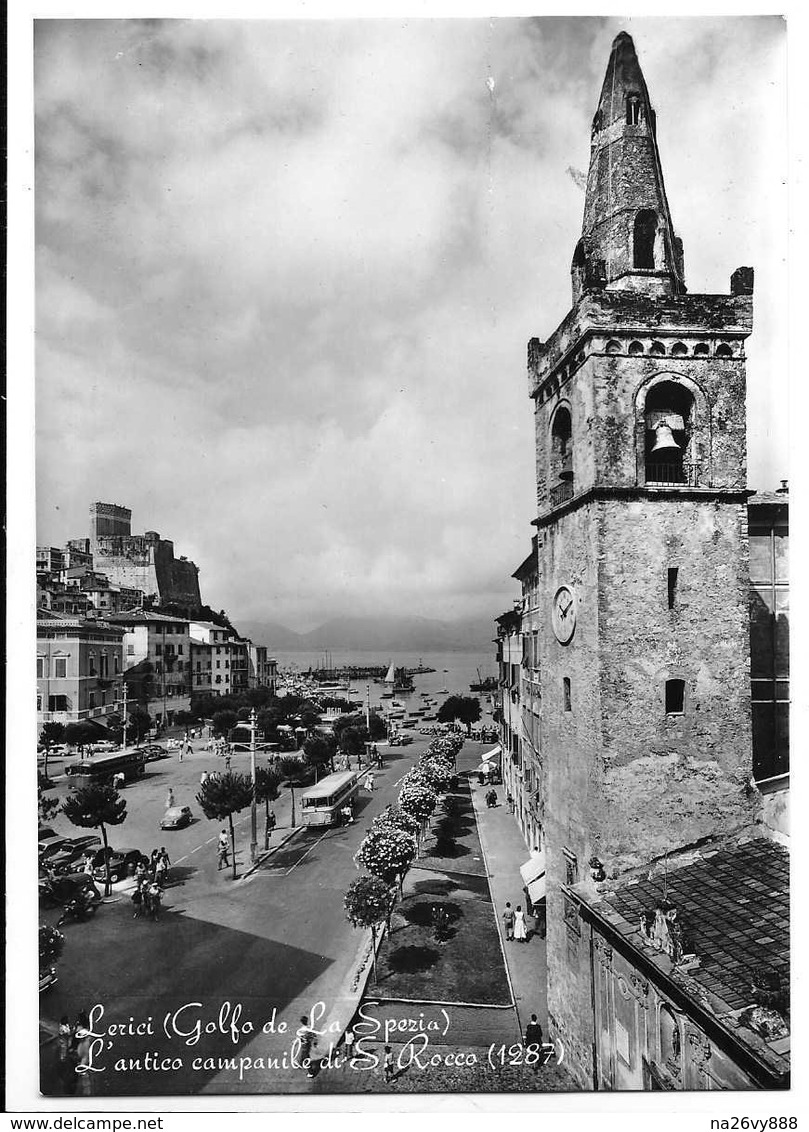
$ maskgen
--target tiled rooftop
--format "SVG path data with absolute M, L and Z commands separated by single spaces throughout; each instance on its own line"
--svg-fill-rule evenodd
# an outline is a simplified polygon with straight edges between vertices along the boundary
M 779 973 L 785 990 L 789 983 L 789 853 L 780 843 L 761 837 L 726 845 L 704 846 L 696 856 L 691 852 L 679 866 L 676 857 L 669 860 L 665 880 L 668 900 L 677 908 L 677 918 L 692 944 L 700 965 L 687 971 L 688 977 L 712 995 L 716 1014 L 727 1014 L 752 1005 L 751 981 L 753 974 L 769 967 Z M 616 927 L 634 947 L 648 953 L 639 931 L 640 911 L 654 911 L 655 903 L 664 896 L 664 871 L 658 863 L 650 880 L 648 874 L 603 893 L 590 907 Z

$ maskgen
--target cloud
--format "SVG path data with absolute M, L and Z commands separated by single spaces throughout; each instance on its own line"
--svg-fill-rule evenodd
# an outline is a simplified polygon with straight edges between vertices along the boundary
M 40 539 L 54 543 L 85 533 L 87 506 L 98 497 L 132 506 L 135 529 L 158 529 L 200 565 L 203 598 L 239 616 L 310 622 L 315 616 L 377 609 L 434 615 L 494 614 L 511 603 L 511 572 L 527 551 L 534 508 L 532 412 L 524 376 L 525 340 L 548 335 L 570 306 L 569 261 L 581 222 L 582 196 L 569 171 L 587 163 L 590 120 L 617 22 L 591 19 L 484 20 L 459 21 L 38 21 L 36 38 L 38 479 Z M 631 22 L 658 116 L 670 200 L 683 237 L 691 289 L 725 289 L 737 256 L 756 264 L 759 283 L 777 284 L 776 184 L 783 159 L 777 140 L 766 142 L 772 167 L 758 166 L 749 137 L 763 138 L 780 108 L 780 32 L 771 20 Z M 762 298 L 761 373 L 774 351 L 782 315 L 774 301 Z M 772 404 L 770 390 L 750 374 L 757 405 Z M 772 469 L 755 436 L 752 468 Z M 758 81 L 743 83 L 739 52 Z

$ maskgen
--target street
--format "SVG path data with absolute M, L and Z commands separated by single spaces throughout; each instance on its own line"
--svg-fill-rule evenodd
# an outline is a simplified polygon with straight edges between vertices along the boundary
M 52 1033 L 60 1017 L 98 1006 L 99 1070 L 92 1075 L 93 1094 L 304 1091 L 307 1077 L 302 1069 L 277 1068 L 266 1074 L 217 1067 L 219 1058 L 287 1058 L 301 1017 L 323 1002 L 323 1024 L 340 1009 L 340 993 L 349 984 L 369 934 L 352 928 L 343 914 L 344 889 L 358 875 L 353 857 L 372 817 L 398 795 L 398 782 L 427 745 L 427 737 L 409 747 L 384 750 L 385 769 L 375 773 L 376 790 L 359 792 L 354 826 L 330 830 L 301 830 L 249 876 L 250 810 L 235 816 L 238 880 L 218 869 L 215 843 L 221 826 L 205 819 L 195 798 L 202 770 L 223 769 L 223 760 L 201 750 L 180 762 L 178 756 L 148 764 L 145 779 L 122 790 L 129 809 L 124 825 L 108 830 L 111 845 L 124 848 L 166 847 L 173 865 L 159 922 L 134 918 L 129 893 L 119 885 L 91 922 L 64 924 L 66 946 L 59 967 L 59 982 L 42 1000 L 43 1025 Z M 190 805 L 196 819 L 185 830 L 161 832 L 159 825 L 170 785 L 177 805 Z M 272 845 L 288 838 L 291 814 L 290 791 L 285 789 L 274 807 L 278 824 Z M 43 1092 L 60 1093 L 53 1042 L 43 1049 Z M 234 1038 L 220 1014 L 232 1015 L 238 1005 L 242 1028 L 250 1021 L 256 1029 Z M 232 769 L 249 773 L 249 755 L 241 752 L 233 757 Z M 69 836 L 79 832 L 60 815 L 50 825 Z M 155 1070 L 146 1054 L 172 1059 L 172 1068 Z M 263 848 L 264 806 L 258 805 L 259 846 Z M 134 1032 L 107 1034 L 108 1024 L 126 1024 Z M 211 1022 L 210 1033 L 196 1035 L 195 1022 Z M 120 1058 L 136 1060 L 133 1069 L 113 1068 Z M 184 1007 L 176 1022 L 163 1031 L 164 1019 Z M 275 1032 L 260 1032 L 275 1012 Z M 318 1053 L 328 1052 L 328 1036 L 321 1036 Z M 43 922 L 55 922 L 59 911 L 43 913 Z M 61 782 L 56 793 L 62 797 L 67 790 Z

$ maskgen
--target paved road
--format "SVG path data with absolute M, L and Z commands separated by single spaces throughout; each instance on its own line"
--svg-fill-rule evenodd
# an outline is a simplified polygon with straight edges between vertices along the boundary
M 251 1069 L 219 1065 L 217 1058 L 280 1058 L 289 1051 L 300 1016 L 322 1001 L 330 1011 L 342 986 L 349 982 L 365 940 L 344 919 L 342 895 L 357 871 L 352 858 L 373 816 L 397 795 L 399 780 L 426 746 L 427 740 L 388 752 L 386 769 L 377 775 L 374 794 L 362 793 L 355 825 L 347 829 L 300 832 L 253 874 L 232 882 L 229 873 L 217 871 L 215 844 L 218 826 L 202 818 L 184 830 L 160 835 L 159 824 L 169 783 L 178 803 L 200 810 L 194 799 L 202 770 L 216 767 L 217 757 L 200 752 L 180 763 L 177 757 L 150 764 L 147 779 L 125 789 L 129 815 L 121 829 L 111 831 L 111 844 L 148 849 L 165 843 L 174 866 L 160 922 L 134 920 L 128 894 L 117 892 L 90 923 L 65 925 L 66 945 L 57 985 L 42 1001 L 45 1026 L 99 1004 L 105 1011 L 93 1028 L 100 1035 L 110 1022 L 142 1032 L 107 1035 L 98 1048 L 98 1061 L 105 1071 L 93 1074 L 93 1092 L 100 1095 L 168 1093 L 306 1091 L 308 1082 L 303 1070 Z M 46 1045 L 43 1059 L 43 1091 L 59 1092 L 54 1043 Z M 249 814 L 246 810 L 237 823 L 239 873 L 244 874 L 249 854 Z M 242 1008 L 237 1027 L 251 1021 L 256 1029 L 232 1040 L 231 1025 L 237 1005 Z M 275 807 L 280 826 L 289 823 L 289 791 Z M 287 1032 L 260 1032 L 275 1012 L 275 1024 L 287 1023 Z M 182 1059 L 171 1068 L 154 1068 L 154 1058 Z M 132 1068 L 114 1070 L 118 1058 L 137 1060 Z M 234 757 L 233 769 L 248 769 L 246 754 Z M 195 1036 L 197 1022 L 213 1031 Z M 324 1035 L 317 1050 L 325 1052 L 329 1039 Z M 162 1031 L 168 1013 L 169 1037 Z M 61 831 L 64 819 L 51 823 Z

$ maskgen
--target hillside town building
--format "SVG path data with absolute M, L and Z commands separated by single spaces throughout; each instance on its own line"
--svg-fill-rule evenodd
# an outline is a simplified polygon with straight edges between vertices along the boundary
M 528 848 L 539 849 L 547 912 L 548 1020 L 582 1089 L 780 1088 L 788 1082 L 788 857 L 785 838 L 788 777 L 788 690 L 787 507 L 785 494 L 751 496 L 746 483 L 745 341 L 752 331 L 753 270 L 742 266 L 731 275 L 728 295 L 691 294 L 686 291 L 683 248 L 675 232 L 663 181 L 655 116 L 632 41 L 624 32 L 614 42 L 595 118 L 581 237 L 572 256 L 572 310 L 548 339 L 528 342 L 528 375 L 536 428 L 537 528 L 531 555 L 515 572 L 523 593 L 518 604 L 498 620 L 504 774 Z

